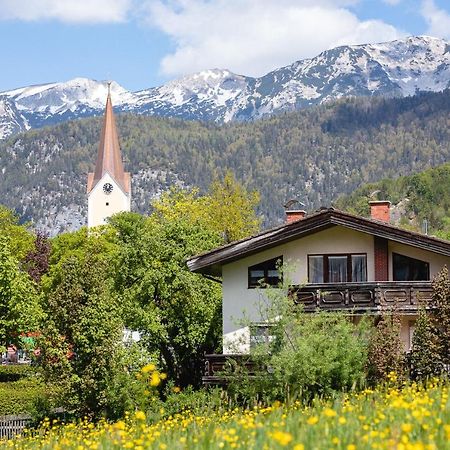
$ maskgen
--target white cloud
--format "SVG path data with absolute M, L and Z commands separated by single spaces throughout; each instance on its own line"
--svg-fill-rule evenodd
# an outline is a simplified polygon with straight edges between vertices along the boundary
M 166 0 L 155 0 L 148 4 L 152 24 L 171 37 L 175 45 L 175 50 L 164 57 L 161 63 L 162 74 L 174 76 L 209 68 L 227 68 L 235 72 L 254 76 L 263 74 L 277 67 L 289 64 L 296 60 L 314 56 L 325 49 L 341 44 L 350 44 L 385 41 L 395 39 L 404 35 L 400 31 L 385 22 L 377 20 L 361 21 L 347 7 L 356 3 L 355 0 Z
M 56 20 L 71 23 L 99 23 L 120 22 L 125 21 L 132 4 L 132 0 L 0 0 L 0 20 L 11 19 L 27 21 L 48 20 Z
M 383 2 L 390 5 L 395 6 L 401 3 L 404 0 L 383 0 Z
M 450 38 L 450 14 L 446 11 L 442 9 L 438 8 L 433 0 L 423 0 L 422 5 L 421 12 L 428 25 L 427 33 L 434 36 L 444 38 Z

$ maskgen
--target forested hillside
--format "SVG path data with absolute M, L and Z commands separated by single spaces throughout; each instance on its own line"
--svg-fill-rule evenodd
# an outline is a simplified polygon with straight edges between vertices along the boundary
M 133 209 L 142 212 L 148 211 L 150 199 L 174 183 L 206 189 L 216 174 L 220 176 L 229 168 L 249 188 L 261 192 L 260 212 L 263 216 L 265 227 L 283 219 L 283 205 L 288 199 L 297 198 L 310 209 L 329 204 L 341 194 L 349 194 L 364 183 L 410 174 L 450 161 L 450 90 L 441 93 L 431 93 L 400 99 L 369 98 L 344 100 L 295 113 L 287 113 L 253 123 L 218 126 L 212 124 L 128 115 L 118 116 L 118 126 L 127 169 L 133 173 Z M 24 218 L 55 232 L 83 224 L 86 208 L 85 185 L 87 172 L 91 170 L 95 161 L 102 119 L 94 118 L 76 121 L 19 135 L 0 144 L 0 202 L 14 209 Z
M 378 182 L 365 185 L 358 189 L 350 195 L 342 197 L 336 202 L 336 207 L 366 216 L 370 215 L 368 201 L 378 198 L 392 201 L 392 217 L 395 222 L 402 226 L 424 231 L 424 221 L 427 221 L 429 232 L 434 233 L 443 238 L 450 239 L 450 162 L 437 167 L 409 176 L 400 177 L 396 179 L 385 179 Z

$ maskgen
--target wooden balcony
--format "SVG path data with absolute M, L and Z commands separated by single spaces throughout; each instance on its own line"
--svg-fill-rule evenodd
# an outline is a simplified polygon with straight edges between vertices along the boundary
M 205 366 L 204 375 L 202 378 L 203 385 L 209 386 L 207 385 L 223 386 L 227 384 L 224 375 L 223 377 L 223 372 L 226 368 L 230 369 L 234 364 L 234 362 L 238 363 L 241 367 L 245 367 L 249 374 L 254 369 L 254 365 L 251 361 L 249 355 L 235 354 L 205 354 Z
M 414 281 L 398 282 L 388 281 L 386 282 L 344 283 L 331 284 L 331 283 L 300 286 L 293 286 L 290 293 L 295 303 L 303 306 L 305 313 L 317 310 L 343 310 L 358 314 L 369 313 L 378 313 L 384 310 L 394 309 L 400 313 L 415 314 L 420 303 L 426 305 L 430 303 L 432 296 L 431 281 Z

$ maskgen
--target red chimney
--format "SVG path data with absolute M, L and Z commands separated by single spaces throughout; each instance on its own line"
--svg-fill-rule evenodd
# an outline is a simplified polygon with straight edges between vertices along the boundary
M 389 223 L 390 221 L 390 208 L 391 202 L 384 200 L 382 201 L 371 201 L 369 202 L 371 210 L 371 217 L 372 219 Z
M 286 223 L 290 223 L 301 220 L 302 219 L 306 216 L 306 211 L 304 210 L 286 210 Z

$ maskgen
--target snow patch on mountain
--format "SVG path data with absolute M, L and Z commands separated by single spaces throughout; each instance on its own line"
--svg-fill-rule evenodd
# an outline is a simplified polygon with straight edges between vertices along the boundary
M 349 96 L 412 96 L 418 91 L 441 91 L 450 87 L 450 46 L 447 41 L 427 36 L 420 36 L 385 43 L 337 47 L 323 52 L 314 58 L 297 61 L 291 65 L 273 71 L 259 78 L 254 78 L 236 74 L 224 69 L 207 70 L 169 82 L 162 86 L 134 92 L 130 92 L 115 82 L 111 83 L 111 95 L 116 111 L 224 123 L 236 120 L 244 121 L 257 119 L 277 112 L 295 110 Z M 108 89 L 107 82 L 77 78 L 64 83 L 53 83 L 16 89 L 0 94 L 0 139 L 21 131 L 77 118 L 102 114 Z

